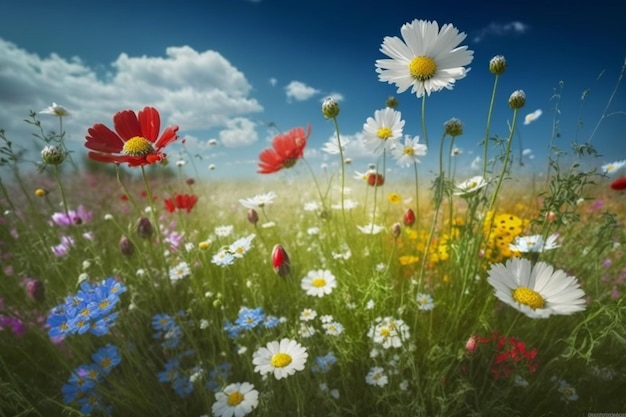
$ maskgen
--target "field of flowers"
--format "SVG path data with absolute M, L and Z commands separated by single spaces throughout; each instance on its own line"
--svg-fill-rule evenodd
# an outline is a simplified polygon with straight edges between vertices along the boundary
M 57 103 L 41 112 L 61 125 L 52 133 L 36 112 L 29 119 L 43 148 L 39 173 L 24 173 L 20 149 L 0 130 L 3 175 L 0 182 L 0 416 L 503 416 L 555 416 L 626 412 L 626 259 L 625 160 L 593 168 L 583 168 L 597 155 L 589 143 L 553 153 L 542 176 L 518 176 L 510 155 L 518 116 L 526 101 L 521 89 L 508 97 L 512 121 L 508 139 L 486 137 L 477 152 L 485 157 L 481 175 L 457 179 L 449 156 L 455 138 L 463 134 L 463 122 L 452 118 L 443 126 L 440 142 L 402 135 L 403 122 L 394 97 L 363 124 L 365 145 L 378 156 L 366 172 L 355 172 L 347 161 L 339 134 L 340 105 L 327 98 L 318 117 L 325 117 L 337 130 L 337 141 L 326 146 L 340 161 L 338 172 L 313 173 L 305 157 L 311 128 L 299 127 L 277 134 L 271 147 L 259 154 L 259 181 L 207 181 L 186 173 L 185 161 L 167 161 L 167 146 L 178 140 L 178 126 L 161 127 L 158 109 L 123 110 L 113 116 L 113 125 L 98 120 L 85 134 L 86 164 L 67 151 L 62 124 L 68 112 Z M 376 62 L 379 78 L 424 98 L 462 79 L 472 56 L 455 27 L 416 20 L 402 27 L 403 38 L 385 38 L 381 51 L 390 57 Z M 439 50 L 430 54 L 412 49 L 423 32 L 430 32 Z M 415 171 L 414 182 L 387 175 L 385 164 L 397 164 Z M 506 71 L 506 60 L 499 55 L 489 62 L 497 97 L 497 78 Z M 439 172 L 428 177 L 419 171 L 420 158 L 439 158 Z

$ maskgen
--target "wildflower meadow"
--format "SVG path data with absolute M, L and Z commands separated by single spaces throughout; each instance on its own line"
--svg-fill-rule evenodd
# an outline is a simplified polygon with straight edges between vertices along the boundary
M 588 413 L 626 413 L 626 155 L 615 155 L 614 163 L 602 163 L 590 140 L 552 141 L 540 175 L 521 171 L 512 151 L 519 125 L 541 115 L 527 112 L 525 91 L 499 91 L 498 78 L 507 76 L 505 55 L 478 63 L 464 42 L 465 34 L 453 25 L 415 19 L 400 27 L 401 36 L 383 38 L 374 69 L 381 82 L 392 84 L 398 91 L 363 121 L 363 145 L 375 155 L 366 171 L 355 170 L 341 136 L 341 116 L 351 109 L 328 97 L 318 112 L 276 132 L 273 143 L 258 155 L 258 180 L 215 180 L 197 175 L 192 159 L 168 159 L 168 146 L 184 141 L 177 126 L 163 126 L 158 108 L 123 109 L 85 130 L 83 154 L 69 151 L 62 122 L 72 115 L 61 103 L 25 115 L 42 158 L 32 162 L 21 141 L 1 129 L 0 234 L 0 415 L 5 416 L 411 416 L 582 416 Z M 443 91 L 454 101 L 454 86 L 475 77 L 492 78 L 491 105 L 485 109 L 485 137 L 473 152 L 483 157 L 479 175 L 461 177 L 454 166 L 455 139 L 463 135 L 463 122 L 452 115 L 443 126 L 429 124 L 428 98 Z M 323 149 L 339 163 L 314 170 L 307 160 L 307 143 L 316 135 L 306 119 L 325 118 L 337 135 Z M 508 111 L 509 129 L 502 137 L 490 133 L 494 108 Z M 422 134 L 409 137 L 403 129 L 406 118 L 420 118 Z M 401 101 L 422 100 L 422 114 L 402 113 Z M 613 91 L 606 91 L 607 110 L 620 86 L 621 73 Z M 438 160 L 436 171 L 423 170 L 421 161 Z M 411 175 L 396 179 L 390 165 Z M 557 139 L 559 124 L 545 136 Z

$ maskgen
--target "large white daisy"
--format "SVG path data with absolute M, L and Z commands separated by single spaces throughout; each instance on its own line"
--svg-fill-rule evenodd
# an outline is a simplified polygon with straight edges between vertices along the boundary
M 330 294 L 337 285 L 336 277 L 328 270 L 312 270 L 301 280 L 301 288 L 306 291 L 306 294 L 310 296 L 322 297 L 325 295 Z
M 269 373 L 273 373 L 276 379 L 281 379 L 293 374 L 297 371 L 303 370 L 308 356 L 306 349 L 294 340 L 283 338 L 280 342 L 274 341 L 267 343 L 266 347 L 259 348 L 253 355 L 253 363 L 255 367 L 254 371 L 264 375 Z
M 402 137 L 405 121 L 401 119 L 401 113 L 388 107 L 381 110 L 376 110 L 374 114 L 374 118 L 368 117 L 363 127 L 364 132 L 363 137 L 363 143 L 365 147 L 376 155 L 382 154 L 384 149 L 390 149 L 397 139 Z
M 258 404 L 258 391 L 254 389 L 253 385 L 247 382 L 242 383 L 234 383 L 229 385 L 222 391 L 215 393 L 216 402 L 212 406 L 213 415 L 217 417 L 242 417 L 250 413 Z
M 466 46 L 458 46 L 466 37 L 465 33 L 459 33 L 458 29 L 450 24 L 443 25 L 440 30 L 438 23 L 416 19 L 409 23 L 404 24 L 401 28 L 402 41 L 399 37 L 385 37 L 380 50 L 392 59 L 380 59 L 376 61 L 376 71 L 379 75 L 379 80 L 394 84 L 398 87 L 397 93 L 401 93 L 412 87 L 411 92 L 420 97 L 445 88 L 452 89 L 456 80 L 464 78 L 469 70 L 464 67 L 473 61 L 473 51 L 468 50 Z
M 493 264 L 488 273 L 488 281 L 495 289 L 496 297 L 532 318 L 545 318 L 551 315 L 566 315 L 585 310 L 584 293 L 575 277 L 569 276 L 562 270 L 554 270 L 552 266 L 544 262 L 538 262 L 533 266 L 530 260 L 519 258 L 511 258 L 504 264 Z

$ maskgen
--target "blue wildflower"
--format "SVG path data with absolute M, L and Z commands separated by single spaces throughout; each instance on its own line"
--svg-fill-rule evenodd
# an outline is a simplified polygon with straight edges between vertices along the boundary
M 253 309 L 246 307 L 241 307 L 239 311 L 239 315 L 235 322 L 240 328 L 247 330 L 253 329 L 258 325 L 263 322 L 265 318 L 265 314 L 262 308 L 260 307 Z
M 319 356 L 315 358 L 315 363 L 311 366 L 311 371 L 315 373 L 327 373 L 331 368 L 337 361 L 337 359 L 333 352 L 330 352 L 323 356 Z

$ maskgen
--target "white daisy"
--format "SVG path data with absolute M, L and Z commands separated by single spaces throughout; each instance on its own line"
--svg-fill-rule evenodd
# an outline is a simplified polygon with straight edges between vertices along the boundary
M 512 244 L 509 244 L 509 248 L 513 251 L 523 252 L 524 253 L 532 252 L 537 253 L 542 252 L 560 247 L 560 246 L 557 242 L 559 235 L 556 233 L 552 233 L 545 241 L 541 235 L 523 236 L 517 236 Z
M 407 167 L 420 162 L 418 158 L 420 156 L 425 156 L 427 152 L 427 146 L 419 143 L 419 135 L 412 138 L 408 135 L 405 135 L 405 141 L 403 146 L 399 144 L 392 149 L 391 152 L 396 161 L 397 165 Z
M 409 336 L 409 327 L 403 320 L 390 317 L 379 317 L 375 320 L 375 324 L 368 330 L 368 337 L 370 337 L 374 343 L 379 344 L 385 349 L 392 347 L 397 348 L 402 346 L 403 341 L 408 340 Z
M 338 322 L 334 321 L 326 323 L 322 323 L 322 327 L 325 331 L 325 334 L 332 336 L 338 336 L 342 334 L 344 330 L 344 328 L 342 324 Z
M 169 276 L 171 281 L 176 281 L 185 278 L 185 277 L 190 275 L 190 269 L 187 263 L 183 261 L 174 267 L 170 268 L 169 272 Z
M 317 317 L 317 313 L 315 310 L 307 308 L 302 311 L 300 315 L 300 320 L 303 321 L 310 321 L 316 318 Z
M 419 293 L 416 297 L 416 301 L 418 305 L 418 309 L 424 311 L 428 311 L 433 309 L 434 307 L 434 302 L 432 297 L 428 294 Z
M 231 234 L 232 234 L 234 227 L 231 225 L 220 225 L 222 226 L 217 226 L 214 231 L 216 236 L 221 237 L 227 237 Z
M 382 226 L 371 223 L 368 224 L 364 226 L 356 226 L 362 233 L 366 234 L 370 234 L 374 235 L 379 233 L 384 229 Z
M 545 318 L 551 315 L 568 315 L 585 309 L 584 293 L 575 277 L 569 276 L 562 270 L 554 270 L 552 266 L 544 262 L 538 262 L 533 266 L 529 260 L 520 258 L 512 258 L 507 261 L 506 265 L 500 264 L 493 265 L 488 272 L 488 281 L 495 289 L 496 297 L 532 318 Z
M 623 161 L 618 161 L 609 163 L 602 165 L 601 169 L 603 173 L 609 175 L 613 175 L 626 165 L 626 160 L 621 160 Z
M 488 184 L 484 177 L 480 176 L 475 176 L 456 185 L 457 192 L 456 190 L 453 195 L 462 196 L 467 196 L 472 195 L 479 190 L 485 187 Z
M 212 257 L 212 263 L 223 267 L 230 265 L 234 262 L 235 258 L 232 253 L 225 249 L 222 249 L 216 254 Z
M 52 106 L 50 106 L 45 109 L 40 111 L 39 114 L 47 114 L 56 116 L 61 118 L 64 117 L 69 116 L 69 114 L 68 110 L 64 107 L 53 102 Z
M 337 285 L 336 277 L 328 270 L 312 270 L 301 280 L 301 288 L 306 291 L 306 294 L 310 296 L 322 297 L 331 293 Z
M 276 194 L 272 191 L 265 194 L 260 194 L 255 196 L 251 198 L 244 199 L 240 199 L 239 202 L 245 207 L 251 209 L 257 209 L 265 207 L 266 205 L 273 204 L 275 197 L 276 199 Z
M 388 382 L 388 377 L 385 373 L 383 367 L 372 367 L 366 376 L 366 383 L 370 385 L 377 386 L 381 387 L 386 385 Z
M 316 329 L 313 326 L 302 323 L 301 322 L 299 330 L 298 328 L 298 334 L 303 338 L 308 338 L 312 336 L 316 333 Z
M 377 155 L 381 155 L 385 149 L 390 149 L 392 144 L 398 139 L 402 137 L 402 132 L 405 122 L 401 118 L 401 113 L 388 107 L 381 110 L 376 110 L 374 114 L 374 118 L 368 117 L 363 127 L 364 131 L 363 138 L 363 143 L 367 149 Z
M 255 237 L 255 234 L 251 234 L 247 236 L 239 239 L 232 243 L 228 248 L 228 252 L 230 252 L 234 257 L 238 258 L 242 258 L 247 252 L 251 247 L 252 241 Z
M 258 404 L 258 391 L 254 389 L 253 385 L 247 382 L 242 383 L 234 383 L 229 385 L 219 392 L 215 394 L 216 401 L 212 406 L 212 412 L 215 417 L 242 417 L 250 413 Z
M 262 376 L 268 374 L 273 373 L 276 379 L 281 379 L 293 374 L 304 369 L 308 354 L 305 348 L 295 341 L 284 337 L 280 342 L 274 341 L 267 343 L 266 347 L 262 347 L 253 353 L 253 363 L 255 366 L 254 372 L 259 372 Z
M 415 93 L 418 98 L 444 88 L 452 89 L 455 81 L 464 78 L 469 70 L 463 67 L 473 62 L 473 51 L 467 50 L 467 46 L 458 46 L 466 37 L 466 33 L 459 33 L 458 29 L 450 24 L 443 25 L 440 30 L 438 23 L 415 19 L 410 23 L 404 24 L 401 28 L 402 40 L 397 37 L 384 37 L 380 51 L 392 59 L 380 59 L 376 61 L 376 71 L 379 75 L 379 80 L 387 83 L 394 84 L 398 87 L 397 93 L 401 93 L 412 87 L 411 93 Z
M 340 150 L 338 140 L 335 134 L 328 142 L 326 142 L 321 150 L 331 155 L 335 155 L 340 154 Z M 349 139 L 341 137 L 341 151 L 344 152 L 348 143 L 350 143 Z

